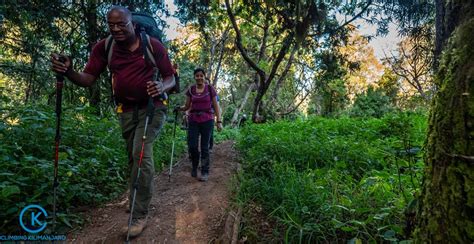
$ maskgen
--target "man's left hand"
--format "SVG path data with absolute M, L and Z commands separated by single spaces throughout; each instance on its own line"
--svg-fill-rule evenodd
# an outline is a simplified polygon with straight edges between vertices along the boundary
M 152 97 L 156 97 L 163 93 L 164 91 L 163 87 L 163 83 L 160 81 L 148 81 L 147 84 L 147 93 Z

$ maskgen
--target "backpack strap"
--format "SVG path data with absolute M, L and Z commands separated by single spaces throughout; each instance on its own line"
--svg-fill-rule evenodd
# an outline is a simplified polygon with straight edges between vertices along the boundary
M 115 40 L 113 39 L 112 35 L 110 35 L 106 38 L 105 45 L 105 50 L 107 57 L 107 64 L 109 71 L 109 78 L 111 85 L 110 84 L 111 90 L 111 99 L 116 106 L 117 106 L 117 104 L 115 98 L 113 89 L 114 83 L 113 78 L 113 74 L 110 68 L 110 65 L 112 57 L 113 52 L 113 48 L 115 44 Z M 150 35 L 141 33 L 142 38 L 144 39 L 144 41 L 142 40 L 142 45 L 147 47 L 143 50 L 144 58 L 155 67 L 157 67 L 155 58 L 153 54 L 153 48 L 151 44 Z M 146 37 L 144 38 L 143 38 L 144 35 Z
M 110 71 L 110 63 L 112 55 L 112 48 L 115 44 L 115 42 L 111 35 L 110 35 L 106 38 L 105 45 L 105 49 L 107 56 L 107 64 Z
M 145 34 L 146 38 L 145 45 L 147 47 L 145 51 L 144 49 L 144 53 L 145 59 L 146 59 L 155 67 L 157 67 L 155 58 L 153 54 L 154 52 L 153 48 L 151 44 L 150 36 L 147 34 Z M 112 57 L 113 46 L 115 45 L 115 41 L 112 37 L 112 35 L 110 35 L 106 38 L 105 45 L 105 49 L 107 56 L 107 63 L 110 71 L 110 64 Z
M 213 97 L 211 89 L 213 87 L 209 84 L 205 84 L 205 92 L 207 92 L 210 98 L 210 111 L 214 111 L 213 108 Z M 191 96 L 192 97 L 194 96 L 193 91 L 193 87 L 196 92 L 197 86 L 194 84 L 188 88 L 188 89 Z
M 211 89 L 212 88 L 211 84 L 207 84 L 207 88 L 209 93 L 210 99 L 210 108 L 213 112 L 213 97 Z
M 153 53 L 153 48 L 151 44 L 150 36 L 147 34 L 145 34 L 146 38 L 146 47 L 147 47 L 145 52 L 143 52 L 147 54 L 145 55 L 148 55 L 149 59 L 155 68 L 156 67 L 157 67 L 156 61 L 154 56 Z
M 144 57 L 145 60 L 150 63 L 155 67 L 157 67 L 156 62 L 156 61 L 153 54 L 153 50 L 151 46 L 151 42 L 150 37 L 143 29 L 140 33 L 142 44 L 142 49 Z
M 211 99 L 211 103 L 212 105 L 212 100 L 213 96 L 211 90 L 212 86 L 209 84 L 205 84 L 205 90 L 209 95 Z M 194 95 L 192 89 L 193 91 L 193 87 L 195 91 L 197 88 L 196 84 L 192 84 L 188 89 L 189 89 L 189 93 L 190 93 L 192 97 Z
M 156 78 L 160 77 L 160 71 L 157 67 L 156 65 L 156 61 L 152 52 L 151 45 L 151 41 L 149 35 L 146 34 L 145 29 L 141 26 L 140 35 L 142 43 L 142 52 L 144 56 L 145 62 L 151 63 L 157 72 L 156 74 Z M 168 104 L 168 97 L 165 91 L 160 96 L 160 100 L 163 101 L 163 104 L 166 105 Z
M 111 94 L 111 98 L 110 98 L 112 102 L 117 108 L 117 112 L 121 113 L 121 107 L 119 107 L 115 98 L 114 90 L 114 86 L 113 73 L 112 73 L 110 68 L 110 64 L 112 53 L 112 48 L 115 43 L 114 38 L 113 40 L 112 35 L 110 35 L 106 38 L 105 45 L 105 49 L 107 57 L 107 66 L 109 70 L 109 77 Z

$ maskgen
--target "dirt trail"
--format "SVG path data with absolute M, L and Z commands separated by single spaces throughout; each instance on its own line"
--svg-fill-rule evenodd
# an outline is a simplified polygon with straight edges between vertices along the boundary
M 190 176 L 191 166 L 187 158 L 183 158 L 173 170 L 171 182 L 168 182 L 168 173 L 164 172 L 155 176 L 155 193 L 151 203 L 148 226 L 139 237 L 132 239 L 132 243 L 207 243 L 217 241 L 223 233 L 227 215 L 230 190 L 230 178 L 236 172 L 237 166 L 236 153 L 230 140 L 214 146 L 209 182 L 201 182 Z M 125 239 L 120 230 L 126 225 L 129 214 L 125 212 L 127 200 L 125 196 L 120 199 L 101 208 L 91 210 L 87 215 L 91 223 L 80 230 L 69 234 L 68 240 L 79 243 L 123 243 Z

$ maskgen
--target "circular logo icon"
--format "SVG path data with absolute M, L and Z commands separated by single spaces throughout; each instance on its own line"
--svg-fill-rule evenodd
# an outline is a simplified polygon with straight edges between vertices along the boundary
M 46 218 L 48 216 L 46 211 L 40 206 L 35 204 L 33 204 L 25 207 L 21 212 L 19 217 L 19 221 L 22 228 L 26 231 L 30 233 L 36 233 L 40 232 L 45 229 L 47 225 Z

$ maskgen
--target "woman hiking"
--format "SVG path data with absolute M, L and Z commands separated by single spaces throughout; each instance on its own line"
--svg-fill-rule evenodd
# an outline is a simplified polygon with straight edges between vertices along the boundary
M 197 168 L 199 164 L 199 160 L 201 160 L 201 174 L 200 181 L 208 182 L 210 161 L 209 152 L 209 143 L 214 124 L 214 117 L 216 117 L 216 124 L 218 132 L 222 130 L 221 112 L 217 101 L 215 89 L 211 85 L 206 83 L 205 71 L 201 68 L 196 68 L 194 71 L 194 78 L 196 82 L 194 85 L 190 86 L 186 92 L 186 102 L 184 106 L 176 108 L 177 110 L 182 111 L 190 110 L 188 118 L 188 148 L 191 158 L 192 166 L 191 177 L 197 177 Z M 199 143 L 200 145 L 200 152 L 199 149 Z

